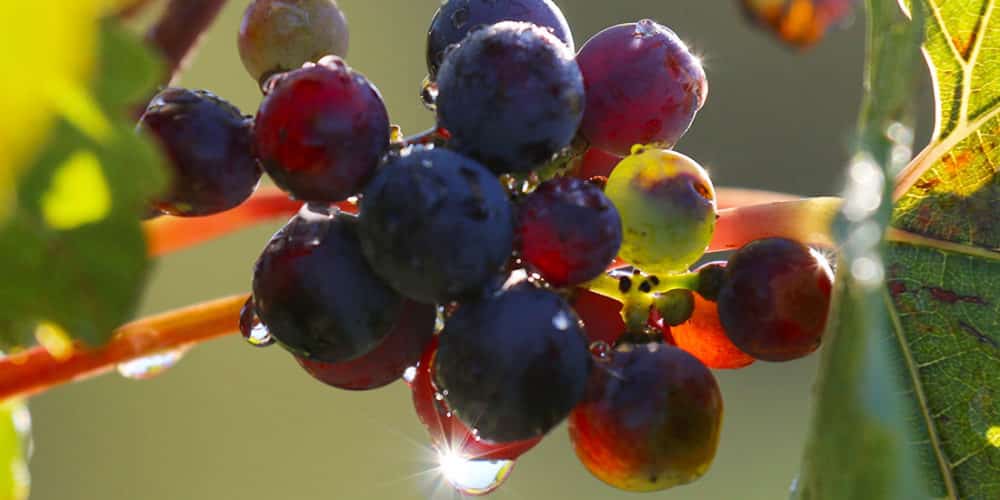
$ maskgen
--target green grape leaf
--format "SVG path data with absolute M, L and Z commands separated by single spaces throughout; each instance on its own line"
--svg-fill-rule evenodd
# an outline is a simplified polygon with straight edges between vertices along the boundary
M 162 67 L 139 40 L 109 20 L 101 23 L 97 68 L 87 96 L 69 93 L 63 106 L 73 112 L 56 119 L 38 156 L 15 180 L 16 200 L 9 217 L 0 221 L 0 273 L 4 278 L 0 287 L 0 349 L 7 350 L 32 344 L 35 325 L 42 321 L 59 326 L 73 338 L 95 345 L 106 340 L 114 328 L 129 318 L 136 307 L 149 265 L 140 220 L 147 199 L 163 187 L 165 179 L 157 150 L 135 134 L 131 106 L 144 96 L 151 93 Z
M 856 217 L 867 199 L 852 197 L 851 181 L 845 198 L 842 253 L 836 310 L 817 388 L 818 402 L 797 496 L 812 499 L 868 498 L 875 499 L 945 498 L 966 499 L 1000 499 L 1000 245 L 1000 19 L 995 0 L 914 0 L 902 3 L 913 22 L 885 23 L 890 0 L 870 0 L 869 82 L 859 150 L 889 178 L 898 172 L 895 188 L 886 189 L 879 208 L 869 217 Z M 923 52 L 935 84 L 936 124 L 932 142 L 903 169 L 900 159 L 909 156 L 899 138 L 913 134 L 893 120 L 905 121 L 913 85 L 902 83 L 908 74 L 904 67 L 886 74 L 884 62 L 905 60 L 905 40 L 891 41 L 897 29 L 921 32 Z M 863 252 L 865 240 L 876 241 L 878 251 L 870 255 Z M 857 177 L 853 165 L 848 178 L 870 182 L 872 175 Z M 888 222 L 888 242 L 877 243 Z M 878 287 L 865 286 L 865 278 L 877 279 Z
M 27 500 L 30 482 L 27 464 L 31 451 L 30 416 L 26 407 L 21 401 L 8 401 L 0 403 L 0 499 L 7 500 Z
M 911 382 L 910 420 L 916 423 L 918 447 L 932 495 L 957 498 L 1000 499 L 1000 249 L 1000 11 L 997 0 L 922 0 L 927 13 L 924 49 L 935 85 L 937 103 L 936 124 L 933 140 L 898 177 L 892 221 L 894 239 L 886 253 L 888 288 L 895 336 Z

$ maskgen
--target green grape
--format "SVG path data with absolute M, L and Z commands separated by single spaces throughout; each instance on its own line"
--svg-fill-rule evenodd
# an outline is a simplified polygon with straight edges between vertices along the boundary
M 614 203 L 622 217 L 624 234 L 620 257 L 647 272 L 667 274 L 682 271 L 699 259 L 710 241 L 715 226 L 716 208 L 714 188 L 705 170 L 692 159 L 674 151 L 637 146 L 614 169 L 607 182 L 605 193 Z
M 253 0 L 245 11 L 238 35 L 238 46 L 241 59 L 248 72 L 262 84 L 270 75 L 299 68 L 303 63 L 314 62 L 327 55 L 346 56 L 349 37 L 347 22 L 335 0 Z

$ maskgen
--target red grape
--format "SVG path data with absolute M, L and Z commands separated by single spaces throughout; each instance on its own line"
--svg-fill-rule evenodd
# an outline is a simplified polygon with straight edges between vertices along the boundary
M 297 198 L 306 201 L 340 201 L 360 192 L 366 181 L 370 178 L 389 144 L 389 124 L 387 112 L 378 90 L 366 78 L 350 69 L 339 57 L 329 56 L 319 62 L 281 75 L 270 92 L 264 99 L 256 116 L 255 129 L 257 151 L 267 172 L 276 183 Z
M 830 267 L 822 257 L 799 242 L 782 238 L 767 238 L 754 241 L 739 249 L 728 262 L 726 279 L 718 295 L 718 310 L 720 319 L 727 335 L 738 348 L 757 359 L 768 361 L 786 361 L 802 357 L 816 350 L 820 344 L 828 313 L 833 276 Z
M 552 285 L 558 287 L 577 285 L 600 275 L 614 259 L 621 245 L 623 225 L 616 209 L 598 186 L 575 178 L 563 177 L 544 182 L 519 205 L 516 232 L 520 254 L 526 263 Z
M 622 345 L 597 362 L 590 379 L 586 397 L 573 411 L 569 420 L 569 432 L 578 458 L 594 476 L 612 486 L 631 491 L 655 491 L 694 481 L 705 473 L 714 458 L 719 438 L 722 416 L 722 397 L 714 376 L 703 364 L 683 350 L 661 343 Z
M 605 29 L 586 42 L 577 55 L 577 60 L 584 77 L 586 103 L 581 132 L 591 145 L 614 154 L 627 155 L 635 144 L 671 148 L 687 130 L 707 96 L 707 82 L 700 62 L 673 31 L 646 18 L 637 23 L 622 24 Z

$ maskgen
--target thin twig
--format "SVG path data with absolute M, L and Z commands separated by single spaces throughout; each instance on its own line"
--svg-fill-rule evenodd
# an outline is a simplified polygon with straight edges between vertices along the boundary
M 149 30 L 146 35 L 147 42 L 161 53 L 165 60 L 168 70 L 165 83 L 172 81 L 203 34 L 214 20 L 225 4 L 227 0 L 170 0 L 162 16 Z

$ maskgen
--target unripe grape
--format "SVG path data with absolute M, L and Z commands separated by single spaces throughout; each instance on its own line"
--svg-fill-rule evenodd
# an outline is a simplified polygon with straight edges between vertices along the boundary
M 714 188 L 706 171 L 691 158 L 670 150 L 636 147 L 632 154 L 621 161 L 609 177 L 605 192 L 622 215 L 624 235 L 619 256 L 650 274 L 666 274 L 684 270 L 702 255 L 711 239 L 716 219 L 716 205 Z
M 305 62 L 314 62 L 326 55 L 345 57 L 348 49 L 349 33 L 346 19 L 335 0 L 253 0 L 245 11 L 238 35 L 238 46 L 241 59 L 249 74 L 259 82 L 265 81 L 270 75 L 298 68 Z

